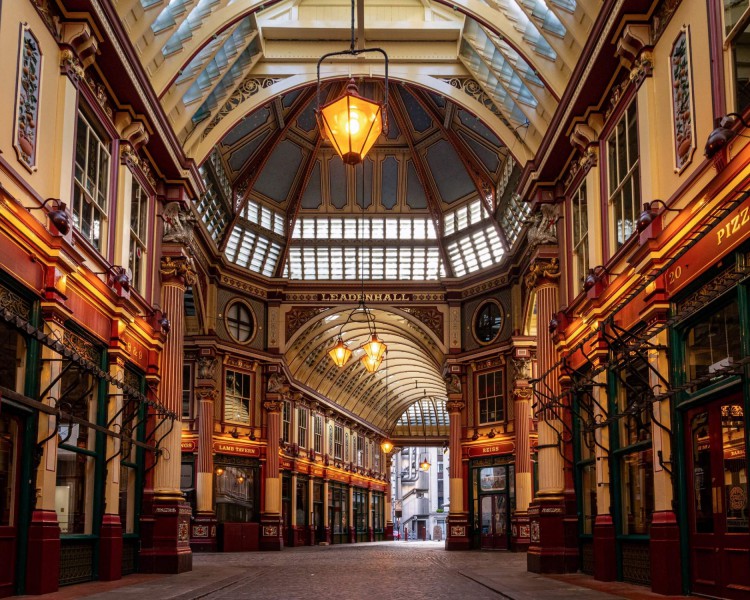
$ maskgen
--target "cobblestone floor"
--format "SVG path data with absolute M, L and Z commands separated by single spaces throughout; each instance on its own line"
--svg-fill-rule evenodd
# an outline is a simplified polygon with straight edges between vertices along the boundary
M 646 588 L 617 584 L 615 594 L 580 586 L 581 576 L 571 581 L 532 574 L 526 571 L 526 555 L 506 552 L 445 552 L 443 543 L 402 541 L 351 545 L 286 549 L 281 552 L 194 554 L 194 571 L 174 576 L 133 575 L 116 582 L 100 582 L 63 588 L 60 592 L 34 598 L 49 600 L 65 600 L 85 597 L 89 600 L 240 600 L 245 599 L 272 600 L 389 600 L 405 598 L 409 600 L 555 600 L 559 599 L 598 600 L 665 598 L 648 592 Z

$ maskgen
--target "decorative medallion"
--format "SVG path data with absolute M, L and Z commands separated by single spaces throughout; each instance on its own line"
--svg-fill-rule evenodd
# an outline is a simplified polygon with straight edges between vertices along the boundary
M 689 26 L 684 25 L 671 48 L 670 60 L 672 91 L 672 103 L 675 167 L 676 172 L 681 172 L 691 161 L 696 146 L 694 132 L 694 104 L 693 100 Z
M 22 23 L 20 32 L 19 57 L 17 79 L 16 116 L 15 121 L 14 146 L 19 161 L 30 171 L 36 171 L 36 157 L 40 95 L 42 55 L 38 41 L 30 29 L 27 23 Z
M 443 335 L 443 322 L 444 320 L 443 313 L 436 308 L 432 307 L 425 308 L 403 307 L 397 307 L 405 312 L 413 316 L 426 326 L 442 341 Z
M 327 309 L 323 307 L 294 307 L 286 314 L 285 321 L 285 329 L 286 341 L 297 331 L 313 318 Z

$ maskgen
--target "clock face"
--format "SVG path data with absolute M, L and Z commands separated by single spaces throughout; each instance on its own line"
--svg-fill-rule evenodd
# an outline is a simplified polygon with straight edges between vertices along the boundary
M 474 332 L 475 336 L 480 343 L 489 343 L 495 340 L 501 331 L 503 318 L 501 306 L 495 301 L 487 301 L 480 306 L 481 307 L 477 310 L 474 322 Z

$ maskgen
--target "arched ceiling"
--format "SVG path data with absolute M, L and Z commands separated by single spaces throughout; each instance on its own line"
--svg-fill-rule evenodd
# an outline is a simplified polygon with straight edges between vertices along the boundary
M 320 140 L 314 118 L 317 61 L 322 54 L 348 49 L 351 32 L 351 0 L 112 0 L 155 92 L 186 155 L 199 163 L 207 192 L 196 200 L 196 208 L 219 253 L 230 263 L 265 278 L 337 281 L 367 280 L 422 281 L 460 278 L 500 264 L 514 252 L 529 209 L 505 189 L 512 170 L 535 158 L 603 3 L 599 0 L 356 0 L 355 47 L 382 47 L 389 55 L 390 134 L 381 136 L 362 167 L 346 169 L 327 143 Z M 376 427 L 392 432 L 400 416 L 445 400 L 445 386 L 440 375 L 446 349 L 431 334 L 397 310 L 374 309 L 379 331 L 389 346 L 388 368 L 369 375 L 355 356 L 343 370 L 334 366 L 326 353 L 351 307 L 337 307 L 322 314 L 291 339 L 284 353 L 295 381 Z M 328 60 L 321 68 L 324 97 L 334 97 L 352 76 L 365 96 L 383 97 L 385 64 L 379 53 Z M 344 338 L 353 344 L 364 342 L 367 327 L 355 320 L 343 327 Z
M 352 308 L 341 306 L 322 313 L 291 338 L 285 350 L 287 364 L 296 382 L 320 394 L 350 413 L 389 433 L 393 430 L 398 419 L 415 402 L 426 397 L 446 399 L 446 386 L 440 374 L 445 350 L 433 334 L 408 315 L 395 309 L 372 308 L 379 337 L 388 345 L 387 357 L 376 373 L 369 373 L 359 361 L 364 352 L 358 347 L 368 339 L 369 331 L 363 315 L 357 312 L 347 321 Z M 333 346 L 339 333 L 353 351 L 352 357 L 344 367 L 337 367 L 326 353 Z

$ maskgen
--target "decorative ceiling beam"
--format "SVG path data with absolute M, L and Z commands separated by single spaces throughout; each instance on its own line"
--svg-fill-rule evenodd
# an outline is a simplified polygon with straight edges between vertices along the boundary
M 286 241 L 280 257 L 276 266 L 274 277 L 277 278 L 282 276 L 284 266 L 288 259 L 289 249 L 300 209 L 302 196 L 308 185 L 318 157 L 318 152 L 322 142 L 322 137 L 318 131 L 315 144 L 308 157 L 303 169 L 303 175 L 297 179 L 297 182 L 291 193 L 286 215 Z
M 430 180 L 427 174 L 428 170 L 416 148 L 410 134 L 411 128 L 404 113 L 405 109 L 398 94 L 392 94 L 393 104 L 393 114 L 398 126 L 406 141 L 413 159 L 415 170 L 426 195 L 428 208 L 432 218 L 436 232 L 439 251 L 448 277 L 455 276 L 447 253 L 442 243 L 443 231 L 443 224 L 442 220 L 443 212 L 436 199 L 430 184 Z M 431 117 L 440 124 L 439 115 Z

